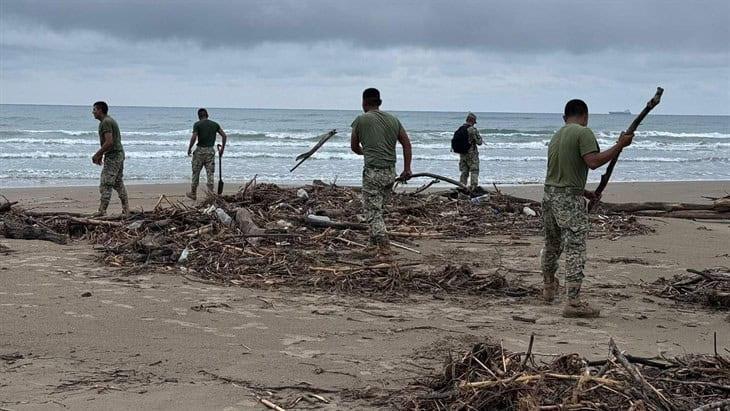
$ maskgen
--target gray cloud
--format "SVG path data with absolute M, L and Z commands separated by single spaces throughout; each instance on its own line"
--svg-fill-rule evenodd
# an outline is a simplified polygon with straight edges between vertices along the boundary
M 190 40 L 207 47 L 248 47 L 271 42 L 307 43 L 340 41 L 367 48 L 399 47 L 450 48 L 524 52 L 567 51 L 573 53 L 587 53 L 610 49 L 625 50 L 675 51 L 685 50 L 727 53 L 730 32 L 730 0 L 643 0 L 588 1 L 574 0 L 536 1 L 525 0 L 495 1 L 398 1 L 378 0 L 358 2 L 332 0 L 240 1 L 205 0 L 201 1 L 138 0 L 109 2 L 69 0 L 1 1 L 2 13 L 9 20 L 18 19 L 37 23 L 59 31 L 89 30 L 132 41 L 167 40 Z

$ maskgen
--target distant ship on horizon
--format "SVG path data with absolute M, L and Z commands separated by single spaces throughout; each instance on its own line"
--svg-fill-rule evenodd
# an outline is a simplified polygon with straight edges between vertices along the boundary
M 633 113 L 629 112 L 631 111 L 627 109 L 623 111 L 609 111 L 608 114 L 624 114 L 629 115 Z

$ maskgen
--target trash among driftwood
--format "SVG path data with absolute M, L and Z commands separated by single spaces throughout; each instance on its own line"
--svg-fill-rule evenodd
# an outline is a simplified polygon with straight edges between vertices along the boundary
M 394 247 L 410 253 L 384 265 L 367 263 L 367 227 L 362 221 L 360 193 L 358 189 L 320 183 L 298 188 L 284 188 L 271 184 L 256 184 L 254 179 L 235 194 L 215 197 L 198 209 L 179 203 L 161 201 L 154 210 L 127 216 L 111 216 L 101 220 L 92 220 L 61 213 L 32 214 L 13 208 L 9 212 L 78 239 L 91 242 L 104 252 L 103 259 L 108 265 L 138 270 L 159 266 L 178 266 L 185 269 L 185 275 L 198 277 L 205 281 L 256 287 L 288 286 L 371 295 L 452 292 L 486 292 L 516 296 L 532 295 L 537 290 L 506 282 L 499 272 L 497 260 L 494 267 L 479 267 L 493 273 L 488 275 L 474 272 L 468 267 L 446 265 L 447 261 L 412 264 L 402 259 L 420 253 L 412 239 L 481 237 L 493 235 L 525 236 L 540 234 L 541 219 L 523 214 L 526 205 L 539 214 L 539 203 L 520 200 L 497 192 L 489 195 L 489 207 L 500 211 L 496 212 L 468 202 L 468 196 L 452 199 L 438 193 L 418 195 L 394 194 L 384 213 Z M 630 215 L 594 216 L 594 235 L 611 238 L 647 233 L 650 229 Z M 308 193 L 306 199 L 298 195 L 301 189 Z
M 598 362 L 590 362 L 575 354 L 562 355 L 548 363 L 538 363 L 532 353 L 533 339 L 526 352 L 513 353 L 490 341 L 476 344 L 457 358 L 449 357 L 442 374 L 418 382 L 410 387 L 411 392 L 401 404 L 401 408 L 412 410 L 645 410 L 686 410 L 725 400 L 730 393 L 730 361 L 721 355 L 708 355 L 688 354 L 678 358 L 641 362 L 653 365 L 634 364 L 637 357 L 625 356 L 611 339 L 609 359 Z
M 650 289 L 650 293 L 661 297 L 673 299 L 681 302 L 698 304 L 714 308 L 727 310 L 730 309 L 730 270 L 726 267 L 718 267 L 701 271 L 692 269 L 686 271 L 694 275 L 689 276 L 685 275 L 677 275 L 672 280 L 668 280 L 661 278 L 654 282 Z

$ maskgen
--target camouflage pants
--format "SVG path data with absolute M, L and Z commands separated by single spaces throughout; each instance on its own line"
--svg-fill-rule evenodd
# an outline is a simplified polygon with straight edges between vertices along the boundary
M 541 269 L 546 282 L 555 275 L 558 269 L 558 261 L 563 251 L 565 251 L 565 261 L 566 283 L 574 283 L 575 287 L 568 287 L 568 296 L 575 299 L 584 276 L 583 272 L 586 260 L 586 240 L 589 229 L 589 221 L 586 207 L 586 203 L 581 190 L 546 186 L 542 203 L 543 220 L 545 235 L 545 246 L 542 254 Z
M 469 182 L 469 188 L 474 189 L 478 186 L 479 166 L 479 158 L 478 151 L 472 148 L 467 154 L 460 154 L 459 168 L 460 172 L 460 181 L 463 185 L 467 185 Z
M 392 188 L 395 177 L 395 168 L 378 168 L 366 167 L 363 170 L 362 187 L 362 198 L 364 213 L 367 222 L 370 227 L 370 245 L 380 245 L 388 243 L 387 232 L 383 216 L 384 208 L 392 192 Z
M 124 156 L 120 155 L 109 156 L 105 154 L 103 162 L 103 166 L 100 178 L 99 190 L 101 195 L 100 202 L 100 211 L 106 211 L 111 199 L 112 190 L 116 190 L 124 209 L 128 207 L 128 198 L 125 186 L 123 180 Z
M 196 193 L 199 182 L 200 173 L 203 167 L 205 167 L 207 180 L 206 186 L 209 191 L 213 193 L 215 174 L 215 151 L 213 147 L 202 147 L 198 146 L 193 152 L 192 163 L 192 172 L 191 191 L 194 195 Z

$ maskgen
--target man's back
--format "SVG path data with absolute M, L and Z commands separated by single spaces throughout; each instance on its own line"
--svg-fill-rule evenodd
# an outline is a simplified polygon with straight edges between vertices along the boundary
M 568 187 L 580 189 L 584 189 L 587 179 L 588 167 L 582 157 L 586 154 L 599 151 L 599 146 L 591 129 L 580 125 L 571 123 L 564 126 L 554 135 L 549 144 L 548 151 L 548 164 L 545 185 L 560 187 Z
M 363 149 L 365 165 L 367 167 L 385 168 L 394 167 L 396 160 L 396 155 L 395 148 L 399 133 L 403 129 L 399 120 L 394 116 L 386 112 L 375 110 L 371 110 L 357 117 L 352 123 L 352 127 L 359 139 Z
M 194 124 L 193 130 L 198 136 L 198 146 L 203 147 L 214 147 L 216 139 L 216 134 L 220 129 L 219 124 L 213 121 L 206 118 L 199 121 Z

